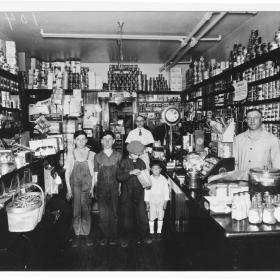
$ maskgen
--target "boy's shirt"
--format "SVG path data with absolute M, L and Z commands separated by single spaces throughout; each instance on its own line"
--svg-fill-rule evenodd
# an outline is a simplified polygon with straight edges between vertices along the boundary
M 166 178 L 162 175 L 161 174 L 158 178 L 152 175 L 150 176 L 151 178 L 152 184 L 151 189 L 147 190 L 146 188 L 145 191 L 145 196 L 144 200 L 147 202 L 155 203 L 167 201 L 170 199 L 169 196 L 170 192 L 169 191 L 168 182 Z

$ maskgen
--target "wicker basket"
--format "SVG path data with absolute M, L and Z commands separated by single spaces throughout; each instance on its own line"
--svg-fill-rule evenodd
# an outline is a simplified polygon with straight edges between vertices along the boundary
M 152 184 L 150 176 L 150 170 L 148 169 L 146 169 L 141 171 L 140 175 L 137 176 L 140 183 L 142 184 L 143 188 L 149 188 L 151 185 Z
M 37 225 L 41 220 L 43 215 L 45 206 L 44 195 L 43 191 L 40 186 L 39 186 L 35 184 L 31 184 L 37 187 L 40 191 L 41 192 L 29 192 L 28 195 L 35 195 L 33 196 L 40 194 L 41 200 L 40 204 L 37 205 L 33 207 L 27 208 L 19 208 L 13 207 L 13 206 L 12 202 L 9 203 L 6 208 L 8 219 L 8 223 L 9 231 L 12 232 L 23 232 L 32 231 Z

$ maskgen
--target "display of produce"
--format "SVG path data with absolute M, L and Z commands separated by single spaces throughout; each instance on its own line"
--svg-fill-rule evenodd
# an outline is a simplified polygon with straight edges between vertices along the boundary
M 27 193 L 27 194 L 20 196 L 12 201 L 10 205 L 9 203 L 9 207 L 18 208 L 27 208 L 40 207 L 42 203 L 40 194 L 33 195 L 32 193 Z

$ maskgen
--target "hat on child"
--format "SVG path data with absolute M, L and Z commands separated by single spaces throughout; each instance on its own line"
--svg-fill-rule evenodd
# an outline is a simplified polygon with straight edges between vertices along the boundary
M 127 146 L 127 151 L 130 153 L 134 154 L 139 155 L 143 154 L 145 147 L 140 141 L 138 141 L 134 140 L 136 141 L 131 141 Z

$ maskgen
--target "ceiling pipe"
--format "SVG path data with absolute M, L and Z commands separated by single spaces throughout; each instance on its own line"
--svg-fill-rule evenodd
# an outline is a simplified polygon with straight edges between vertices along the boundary
M 196 25 L 189 35 L 188 35 L 184 41 L 182 41 L 180 46 L 175 50 L 167 60 L 165 63 L 159 70 L 161 73 L 168 65 L 178 54 L 188 43 L 195 34 L 202 28 L 204 24 L 210 20 L 213 15 L 213 12 L 206 12 L 200 22 Z
M 40 33 L 43 38 L 60 38 L 81 39 L 120 39 L 120 35 L 118 34 L 94 34 L 72 33 L 47 33 L 42 29 L 40 29 Z M 178 41 L 182 42 L 186 40 L 187 38 L 186 36 L 170 35 L 148 35 L 128 34 L 122 34 L 122 39 L 127 40 L 152 40 L 173 41 Z
M 221 41 L 222 37 L 222 35 L 218 35 L 218 37 L 208 37 L 199 39 L 199 41 Z
M 196 46 L 199 40 L 216 25 L 227 13 L 228 12 L 221 12 L 204 30 L 200 33 L 198 37 L 192 39 L 189 44 L 189 47 L 187 48 L 177 56 L 175 60 L 170 63 L 165 69 L 168 70 L 173 66 L 176 65 L 179 60 L 191 49 L 195 46 Z

